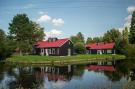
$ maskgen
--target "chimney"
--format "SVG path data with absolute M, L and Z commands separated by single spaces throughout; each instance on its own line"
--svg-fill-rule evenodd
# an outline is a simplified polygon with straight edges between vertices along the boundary
M 58 40 L 58 38 L 54 37 L 56 38 L 48 38 L 48 42 L 54 42 Z

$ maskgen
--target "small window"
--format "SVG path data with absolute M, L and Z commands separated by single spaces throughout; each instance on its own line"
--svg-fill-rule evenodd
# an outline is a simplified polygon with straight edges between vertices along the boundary
M 108 55 L 109 54 L 112 53 L 112 50 L 107 50 Z

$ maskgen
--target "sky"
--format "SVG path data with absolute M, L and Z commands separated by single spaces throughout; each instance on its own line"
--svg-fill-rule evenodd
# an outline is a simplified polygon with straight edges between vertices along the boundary
M 135 9 L 135 0 L 0 0 L 0 28 L 4 30 L 7 34 L 9 32 L 8 28 L 13 18 L 16 14 L 26 13 L 28 15 L 29 19 L 36 22 L 42 26 L 47 37 L 70 38 L 68 37 L 75 35 L 79 32 L 81 32 L 84 34 L 85 38 L 90 37 L 101 36 L 108 30 L 113 29 L 111 28 L 116 28 L 120 30 L 127 26 L 128 28 L 130 25 L 131 21 L 132 13 Z

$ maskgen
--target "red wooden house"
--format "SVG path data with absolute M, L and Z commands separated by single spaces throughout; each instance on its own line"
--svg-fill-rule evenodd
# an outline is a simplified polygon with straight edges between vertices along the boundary
M 115 44 L 113 43 L 92 43 L 94 44 L 89 44 L 85 46 L 88 54 L 115 54 Z
M 44 55 L 49 56 L 49 55 L 52 56 L 67 56 L 68 55 L 69 56 L 73 54 L 73 44 L 68 38 L 64 39 L 51 38 L 47 38 L 49 39 L 45 41 L 40 41 L 35 44 L 34 47 L 34 54 Z

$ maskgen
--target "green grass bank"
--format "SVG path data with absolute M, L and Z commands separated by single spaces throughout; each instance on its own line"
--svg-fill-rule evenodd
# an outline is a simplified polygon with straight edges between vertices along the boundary
M 103 60 L 101 61 L 111 60 L 109 61 L 114 60 L 118 60 L 125 59 L 125 56 L 123 55 L 92 55 L 84 54 L 86 55 L 82 55 L 66 56 L 44 56 L 30 55 L 24 56 L 14 55 L 9 58 L 8 57 L 6 61 L 10 62 L 21 63 L 25 63 L 40 64 L 65 64 L 63 63 L 68 64 L 68 63 L 73 64 L 80 63 L 90 61 L 97 61 L 101 60 L 99 61 Z

